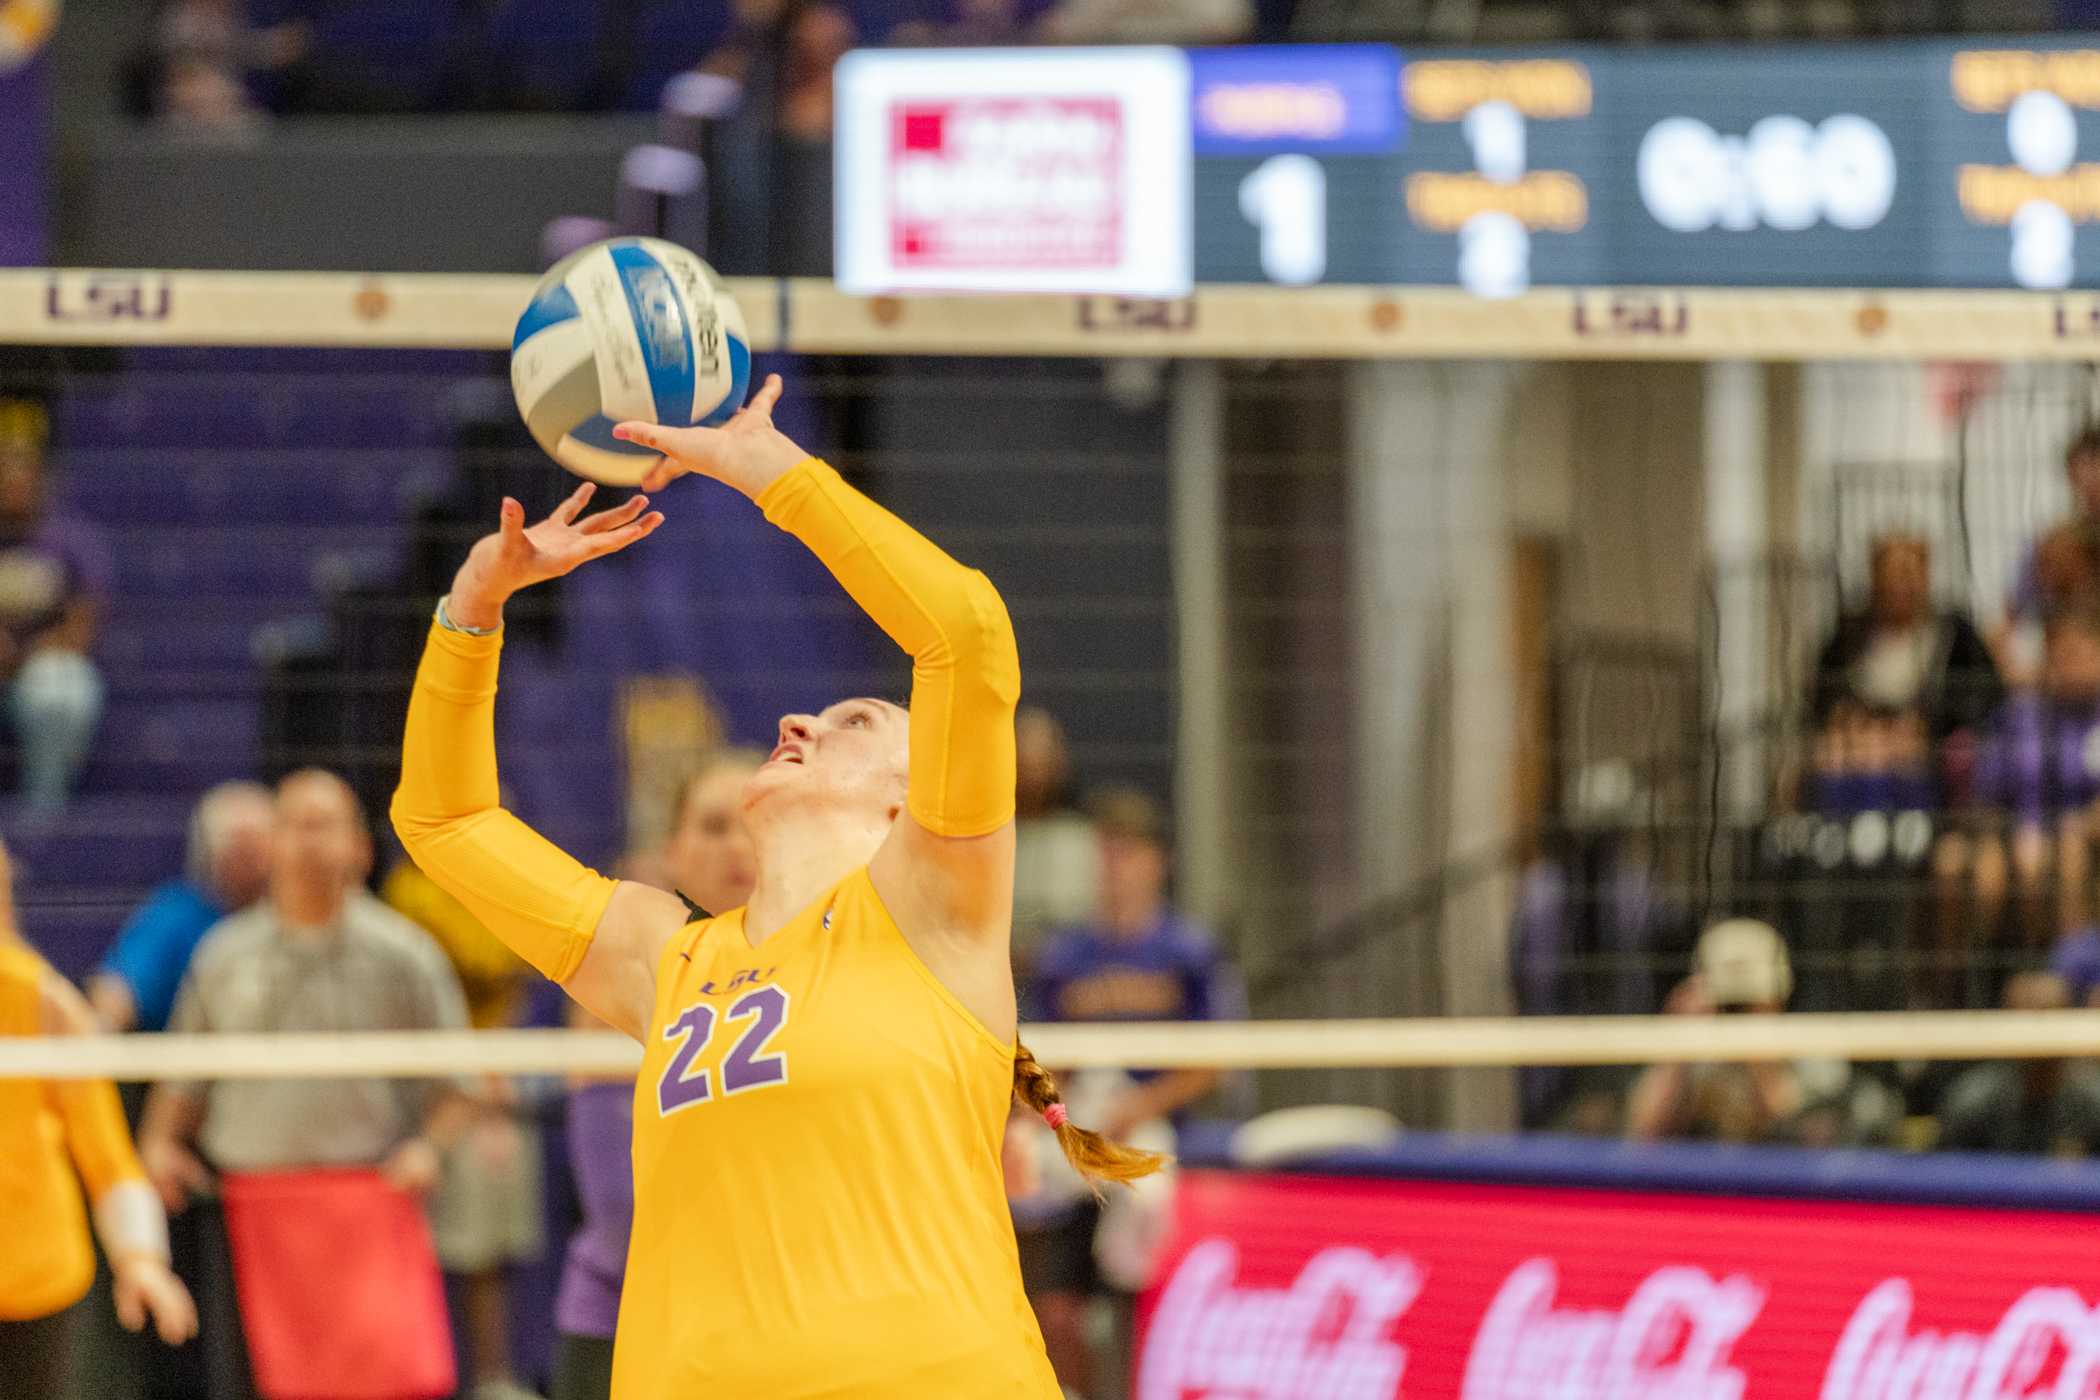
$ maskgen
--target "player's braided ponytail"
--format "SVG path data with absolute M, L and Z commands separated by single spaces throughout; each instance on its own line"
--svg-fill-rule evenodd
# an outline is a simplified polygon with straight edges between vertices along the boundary
M 1037 1061 L 1031 1050 L 1017 1042 L 1013 1073 L 1015 1095 L 1032 1110 L 1044 1116 L 1054 1129 L 1065 1157 L 1097 1193 L 1102 1181 L 1130 1182 L 1160 1170 L 1168 1160 L 1163 1154 L 1135 1149 L 1073 1124 L 1064 1114 L 1061 1096 L 1052 1076 Z

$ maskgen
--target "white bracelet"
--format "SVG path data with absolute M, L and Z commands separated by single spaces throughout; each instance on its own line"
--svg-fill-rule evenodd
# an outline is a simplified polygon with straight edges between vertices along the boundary
M 449 615 L 447 608 L 449 594 L 440 597 L 436 607 L 435 620 L 440 627 L 466 635 L 479 637 L 493 635 L 501 630 L 500 625 L 495 627 L 475 627 L 457 623 Z
M 147 1255 L 167 1262 L 170 1256 L 168 1225 L 160 1198 L 149 1184 L 137 1181 L 125 1181 L 110 1188 L 95 1201 L 93 1209 L 94 1221 L 105 1252 L 113 1260 L 131 1254 Z

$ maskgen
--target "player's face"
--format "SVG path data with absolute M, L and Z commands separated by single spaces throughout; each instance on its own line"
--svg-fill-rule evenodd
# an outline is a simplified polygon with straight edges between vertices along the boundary
M 752 843 L 741 814 L 740 798 L 751 771 L 740 765 L 717 766 L 688 788 L 677 826 L 666 844 L 665 861 L 678 888 L 711 914 L 723 912 L 748 902 L 756 873 Z
M 901 707 L 874 698 L 844 700 L 815 715 L 791 714 L 780 720 L 777 748 L 745 787 L 745 809 L 774 796 L 792 794 L 834 802 L 894 809 L 903 803 L 908 759 L 908 715 Z

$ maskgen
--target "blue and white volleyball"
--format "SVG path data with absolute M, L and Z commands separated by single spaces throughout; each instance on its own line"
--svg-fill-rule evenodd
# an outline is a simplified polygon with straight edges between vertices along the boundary
M 536 441 L 562 466 L 585 478 L 613 486 L 638 483 L 658 454 L 611 436 L 617 422 L 634 420 L 673 425 L 718 426 L 746 401 L 752 356 L 742 314 L 712 267 L 690 251 L 662 240 L 626 236 L 593 244 L 558 262 L 542 279 L 515 328 L 511 365 L 512 385 L 519 410 Z

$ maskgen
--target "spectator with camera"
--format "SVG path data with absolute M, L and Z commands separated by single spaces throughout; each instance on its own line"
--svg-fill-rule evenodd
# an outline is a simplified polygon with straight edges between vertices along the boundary
M 1643 1071 L 1629 1092 L 1626 1135 L 1637 1141 L 1680 1139 L 1825 1147 L 1876 1145 L 1889 1139 L 1900 1110 L 1893 1093 L 1840 1062 L 1792 1060 L 1777 1055 L 1752 1061 L 1654 1064 Z M 1695 948 L 1693 972 L 1672 993 L 1664 1008 L 1665 1014 L 1704 1017 L 1734 1014 L 1780 1017 L 1793 993 L 1793 974 L 1785 941 L 1771 925 L 1753 919 L 1728 919 L 1708 927 Z

